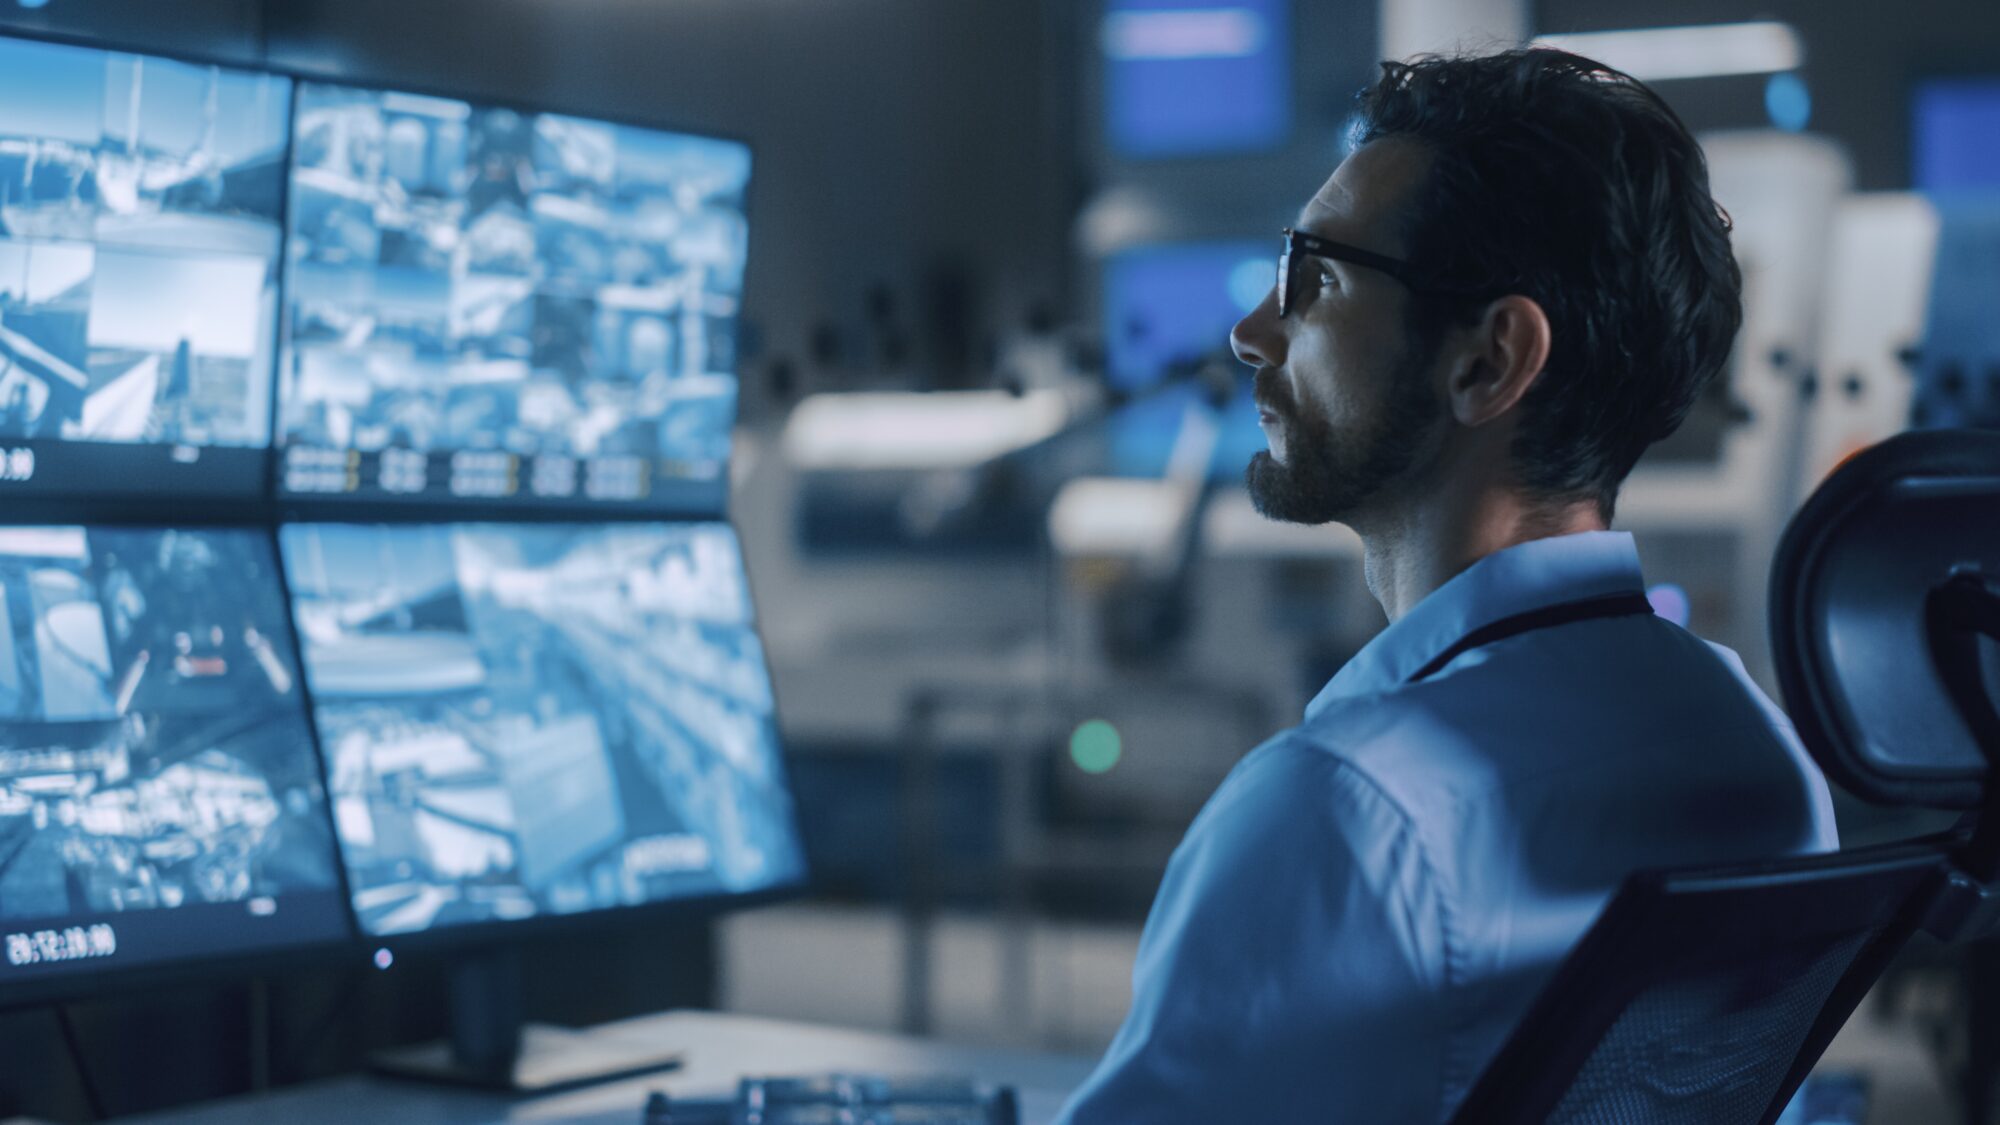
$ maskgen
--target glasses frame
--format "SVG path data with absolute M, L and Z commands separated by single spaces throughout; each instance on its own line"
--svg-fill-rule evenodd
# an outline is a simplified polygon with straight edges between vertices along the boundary
M 1384 273 L 1417 293 L 1470 296 L 1473 291 L 1434 286 L 1406 261 L 1286 227 L 1282 229 L 1284 247 L 1279 260 L 1277 287 L 1278 315 L 1282 317 L 1288 314 L 1291 304 L 1293 268 L 1299 257 L 1313 257 L 1349 263 Z

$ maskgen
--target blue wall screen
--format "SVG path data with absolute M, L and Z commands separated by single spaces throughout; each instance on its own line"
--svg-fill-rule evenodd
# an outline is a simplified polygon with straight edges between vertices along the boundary
M 1106 129 L 1111 145 L 1120 156 L 1143 158 L 1239 153 L 1270 149 L 1284 143 L 1291 131 L 1289 0 L 1244 0 L 1220 7 L 1212 0 L 1106 0 L 1099 41 L 1105 60 Z
M 2000 146 L 1994 143 L 2000 135 L 2000 77 L 1938 80 L 1921 84 L 1915 97 L 1912 127 L 1913 151 L 1913 187 L 1931 193 L 1986 189 L 2000 191 Z
M 1266 296 L 1275 279 L 1278 238 L 1263 241 L 1237 240 L 1142 247 L 1121 253 L 1106 262 L 1104 278 L 1105 333 L 1108 376 L 1114 388 L 1140 392 L 1163 381 L 1170 366 L 1226 348 L 1232 325 Z M 1112 420 L 1109 437 L 1113 471 L 1122 475 L 1151 476 L 1161 473 L 1197 389 L 1181 386 L 1147 396 L 1122 409 Z M 1264 447 L 1245 372 L 1235 396 L 1222 413 L 1222 428 L 1211 471 L 1228 477 L 1239 473 L 1251 454 Z

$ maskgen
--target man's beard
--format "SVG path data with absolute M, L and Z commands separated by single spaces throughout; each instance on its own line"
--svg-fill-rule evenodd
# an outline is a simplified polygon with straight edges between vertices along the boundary
M 1305 415 L 1283 390 L 1275 372 L 1258 371 L 1258 396 L 1284 428 L 1285 462 L 1280 462 L 1267 451 L 1255 453 L 1245 470 L 1245 480 L 1255 509 L 1268 519 L 1310 525 L 1349 520 L 1368 502 L 1400 482 L 1417 459 L 1442 412 L 1426 378 L 1431 357 L 1423 348 L 1408 346 L 1392 377 L 1381 410 L 1344 433 L 1336 433 L 1323 417 Z

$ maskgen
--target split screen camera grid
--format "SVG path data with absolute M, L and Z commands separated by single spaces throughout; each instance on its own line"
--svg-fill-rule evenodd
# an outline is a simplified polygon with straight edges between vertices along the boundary
M 480 520 L 520 498 L 576 512 L 573 522 L 298 522 L 269 527 L 20 526 L 0 530 L 0 980 L 337 941 L 358 926 L 376 936 L 770 889 L 799 880 L 803 867 L 738 540 L 720 512 L 736 393 L 734 335 L 746 248 L 747 150 L 740 144 L 576 118 L 53 44 L 0 38 L 0 488 L 36 495 L 38 458 L 87 479 L 125 449 L 161 449 L 170 493 L 178 467 L 223 463 L 241 494 L 480 503 Z M 708 516 L 679 522 L 584 523 L 606 503 L 642 509 L 673 481 L 714 489 Z

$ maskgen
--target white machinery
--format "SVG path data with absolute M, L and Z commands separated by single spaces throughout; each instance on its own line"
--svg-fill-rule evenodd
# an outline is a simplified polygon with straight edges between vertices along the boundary
M 1843 149 L 1823 138 L 1770 130 L 1704 136 L 1713 194 L 1734 220 L 1733 247 L 1742 270 L 1744 320 L 1728 372 L 1730 393 L 1748 415 L 1724 434 L 1714 460 L 1676 463 L 1644 459 L 1621 492 L 1617 524 L 1637 535 L 1650 581 L 1673 581 L 1687 588 L 1694 610 L 1694 629 L 1741 652 L 1753 673 L 1768 674 L 1763 621 L 1769 563 L 1794 499 L 1800 452 L 1802 377 L 1813 367 L 1820 338 L 1821 281 L 1829 266 L 1829 232 L 1852 180 L 1851 162 Z

